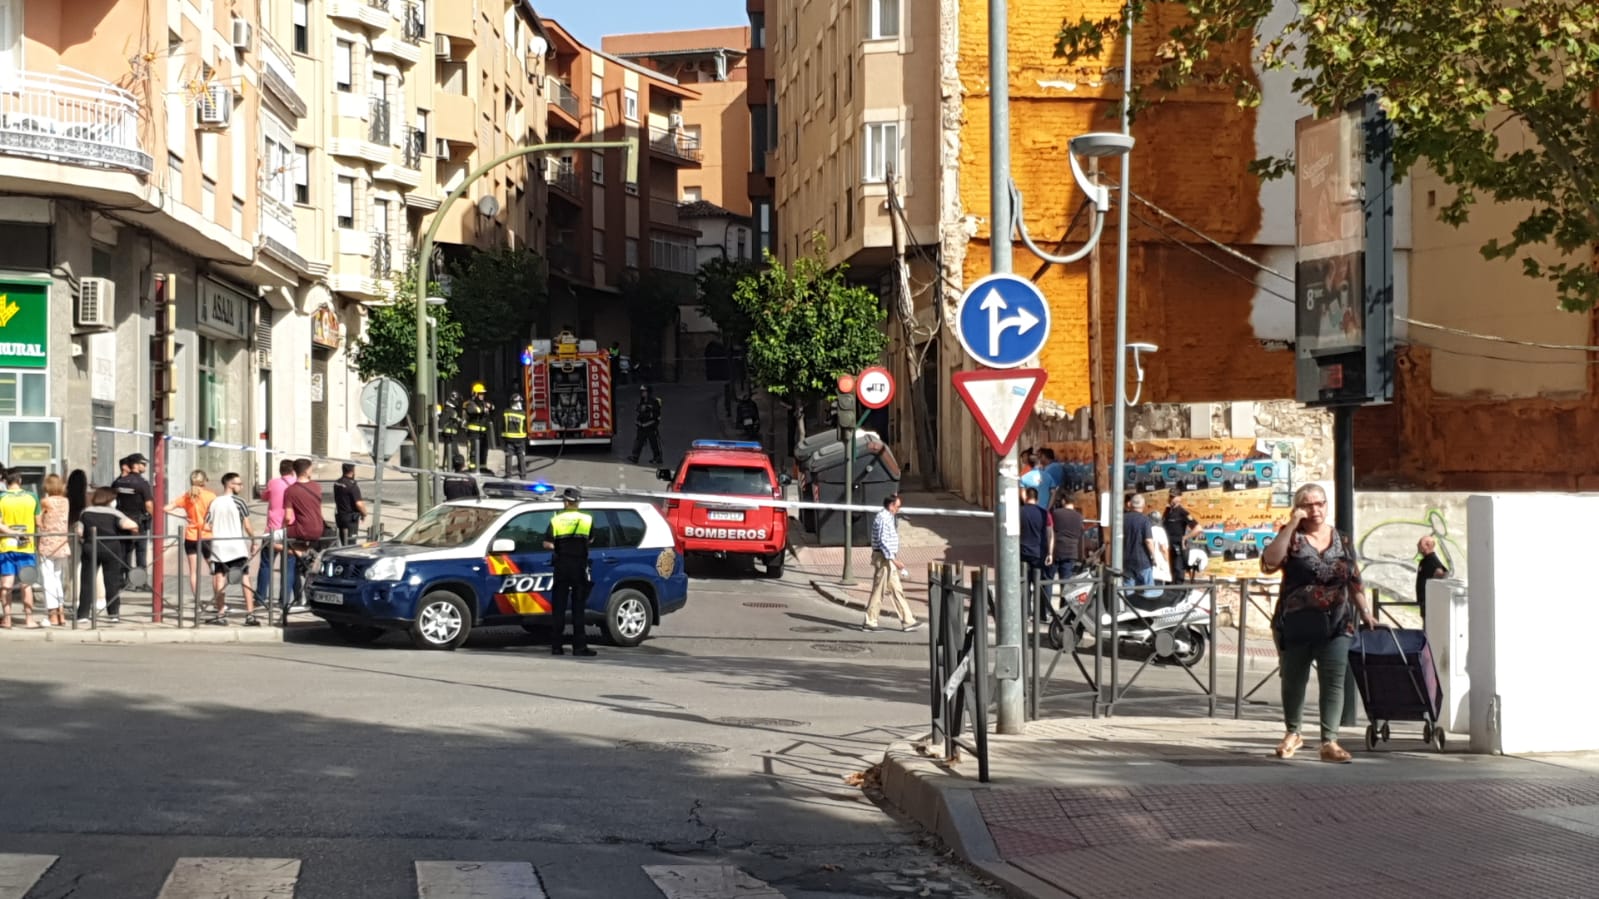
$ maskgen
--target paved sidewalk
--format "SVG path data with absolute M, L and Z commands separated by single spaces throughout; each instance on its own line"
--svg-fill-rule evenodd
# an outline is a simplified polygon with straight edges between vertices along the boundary
M 1312 749 L 1287 762 L 1271 756 L 1281 729 L 1271 722 L 1212 719 L 1118 718 L 1045 720 L 1031 724 L 1024 736 L 991 737 L 992 782 L 978 784 L 975 758 L 944 765 L 908 742 L 890 746 L 881 771 L 884 795 L 1016 896 L 1037 897 L 1327 897 L 1358 895 L 1408 897 L 1592 897 L 1599 882 L 1599 754 L 1519 758 L 1428 752 L 1407 724 L 1387 750 L 1357 753 L 1352 765 L 1322 764 Z M 1359 731 L 1349 730 L 1348 748 L 1359 748 Z

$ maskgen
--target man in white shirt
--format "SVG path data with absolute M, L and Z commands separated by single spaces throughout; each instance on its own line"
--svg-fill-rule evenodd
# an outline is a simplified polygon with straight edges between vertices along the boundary
M 215 616 L 208 620 L 207 624 L 227 626 L 225 597 L 230 571 L 238 571 L 243 588 L 246 616 L 244 622 L 245 626 L 260 626 L 254 612 L 254 595 L 249 585 L 243 583 L 245 567 L 251 552 L 251 539 L 254 535 L 246 504 L 240 497 L 241 479 L 239 473 L 229 472 L 222 477 L 223 492 L 211 503 L 205 520 L 212 537 L 209 543 L 209 553 L 212 566 Z
M 901 579 L 908 571 L 899 560 L 899 540 L 897 532 L 897 514 L 901 506 L 901 498 L 897 493 L 884 499 L 884 508 L 875 515 L 871 527 L 872 560 L 874 569 L 873 582 L 862 628 L 868 631 L 878 630 L 878 618 L 885 591 L 890 593 L 897 613 L 903 625 L 902 630 L 907 632 L 921 628 L 921 623 L 916 620 L 905 597 Z

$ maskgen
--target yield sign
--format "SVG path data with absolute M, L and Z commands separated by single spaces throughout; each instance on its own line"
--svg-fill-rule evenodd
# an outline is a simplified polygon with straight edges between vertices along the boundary
M 952 373 L 953 385 L 976 419 L 984 434 L 997 454 L 1004 455 L 1014 446 L 1039 396 L 1047 376 L 1043 369 L 1015 369 L 1001 370 L 988 369 Z

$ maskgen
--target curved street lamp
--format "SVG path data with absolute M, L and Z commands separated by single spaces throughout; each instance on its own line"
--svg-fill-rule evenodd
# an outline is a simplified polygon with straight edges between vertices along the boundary
M 418 406 L 416 421 L 420 424 L 428 421 L 435 406 L 433 364 L 428 352 L 427 303 L 422 300 L 427 294 L 427 267 L 437 233 L 451 207 L 484 175 L 503 164 L 519 158 L 548 151 L 622 149 L 624 153 L 627 183 L 636 183 L 639 153 L 637 137 L 623 140 L 542 143 L 518 148 L 501 155 L 471 171 L 461 183 L 449 193 L 433 216 L 433 220 L 423 237 L 415 257 L 414 281 L 416 296 L 416 359 L 415 390 Z M 420 464 L 417 476 L 417 504 L 419 516 L 432 506 L 432 479 Z M 418 462 L 423 457 L 419 449 Z

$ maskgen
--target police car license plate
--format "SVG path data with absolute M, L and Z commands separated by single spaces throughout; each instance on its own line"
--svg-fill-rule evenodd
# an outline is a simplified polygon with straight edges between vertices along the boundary
M 708 520 L 717 521 L 744 521 L 744 514 L 742 511 L 726 510 L 708 510 L 707 516 Z
M 340 594 L 323 591 L 313 591 L 313 601 L 320 604 L 331 605 L 343 605 L 344 599 Z

